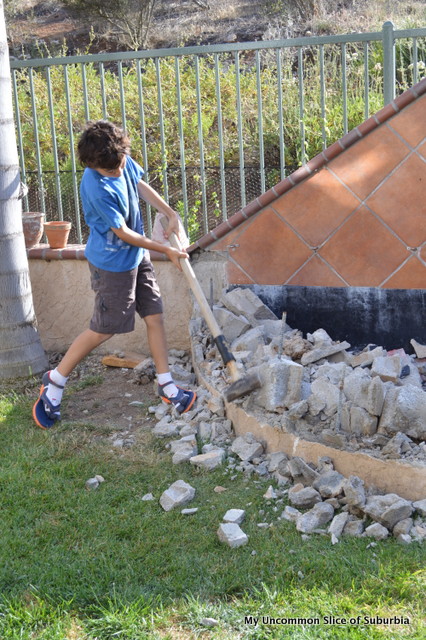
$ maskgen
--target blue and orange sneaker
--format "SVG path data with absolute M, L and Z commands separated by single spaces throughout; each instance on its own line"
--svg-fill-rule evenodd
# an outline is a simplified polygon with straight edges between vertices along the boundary
M 60 405 L 53 405 L 47 397 L 46 392 L 46 388 L 50 383 L 59 388 L 63 388 L 62 386 L 55 383 L 51 380 L 48 371 L 42 376 L 42 384 L 40 390 L 39 397 L 35 403 L 32 410 L 33 419 L 38 426 L 43 429 L 50 429 L 57 421 L 61 419 L 60 412 Z
M 181 414 L 188 412 L 192 407 L 197 397 L 195 391 L 186 390 L 178 387 L 178 394 L 174 397 L 170 398 L 165 395 L 164 391 L 165 387 L 171 384 L 175 384 L 172 380 L 162 385 L 158 385 L 158 393 L 159 395 L 165 403 L 173 405 L 178 413 Z

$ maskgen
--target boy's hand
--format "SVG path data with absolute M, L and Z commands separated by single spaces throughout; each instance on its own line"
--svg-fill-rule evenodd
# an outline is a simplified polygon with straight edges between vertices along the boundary
M 179 238 L 179 216 L 177 212 L 173 211 L 173 215 L 169 217 L 168 215 L 167 217 L 168 221 L 168 225 L 164 232 L 165 238 L 169 238 L 170 234 L 173 233 Z
M 167 247 L 167 250 L 166 255 L 181 272 L 182 268 L 180 263 L 180 259 L 189 258 L 189 256 L 185 251 L 181 251 L 170 246 L 171 247 Z

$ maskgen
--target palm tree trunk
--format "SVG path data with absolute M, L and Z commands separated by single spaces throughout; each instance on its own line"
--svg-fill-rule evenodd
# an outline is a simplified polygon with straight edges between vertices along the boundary
M 47 359 L 41 344 L 36 326 L 28 264 L 22 227 L 22 218 L 20 194 L 20 174 L 14 124 L 9 59 L 4 13 L 3 0 L 0 0 L 0 378 L 26 377 L 41 372 L 47 368 Z

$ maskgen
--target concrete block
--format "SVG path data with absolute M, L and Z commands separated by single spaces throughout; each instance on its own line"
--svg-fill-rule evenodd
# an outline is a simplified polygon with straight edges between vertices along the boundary
M 302 365 L 312 364 L 312 363 L 350 348 L 351 345 L 348 342 L 344 341 L 343 342 L 330 345 L 326 345 L 315 348 L 308 352 L 303 354 L 301 361 Z
M 354 369 L 359 366 L 363 367 L 371 365 L 376 357 L 387 355 L 385 351 L 382 347 L 377 347 L 370 350 L 366 350 L 358 354 L 354 355 L 350 358 L 349 362 Z
M 345 481 L 345 477 L 337 471 L 331 471 L 321 475 L 313 482 L 313 488 L 317 490 L 323 498 L 328 498 L 335 497 L 342 493 Z
M 221 523 L 218 529 L 217 533 L 219 540 L 227 545 L 232 548 L 236 548 L 245 545 L 248 541 L 248 537 L 241 529 L 238 524 L 232 523 Z
M 219 325 L 226 340 L 229 344 L 245 332 L 251 328 L 251 325 L 245 317 L 238 315 L 236 315 L 224 307 L 213 306 L 213 313 Z
M 197 455 L 190 458 L 190 462 L 191 464 L 200 468 L 208 470 L 212 470 L 216 468 L 221 465 L 224 459 L 225 455 L 225 450 L 220 448 L 208 452 Z
M 302 386 L 304 371 L 302 366 L 288 359 L 277 356 L 260 367 L 259 372 L 262 383 L 261 387 L 255 396 L 255 403 L 259 406 L 269 411 L 275 411 L 283 409 L 301 400 Z
M 370 436 L 377 432 L 378 418 L 369 414 L 364 408 L 357 406 L 352 406 L 350 410 L 350 432 L 357 435 L 366 436 Z
M 379 432 L 392 436 L 400 431 L 413 438 L 419 440 L 426 440 L 426 393 L 422 390 L 409 384 L 408 386 L 401 387 L 388 390 L 385 400 L 381 417 L 379 423 Z
M 413 507 L 411 502 L 402 498 L 396 494 L 387 494 L 382 496 L 380 495 L 371 496 L 367 499 L 366 503 L 361 509 L 374 520 L 391 530 L 400 521 L 410 517 L 413 511 Z
M 296 529 L 302 533 L 309 533 L 330 521 L 333 517 L 334 513 L 334 509 L 331 504 L 323 502 L 317 504 L 309 511 L 299 516 L 296 522 Z
M 231 447 L 231 451 L 237 455 L 243 461 L 248 461 L 263 454 L 264 449 L 262 444 L 256 441 L 249 443 L 246 436 L 238 436 L 233 442 Z
M 249 288 L 236 288 L 227 292 L 222 295 L 221 302 L 232 312 L 237 315 L 243 315 L 254 327 L 258 324 L 262 324 L 265 319 L 277 320 L 276 316 Z
M 245 517 L 245 510 L 239 509 L 229 509 L 225 514 L 222 520 L 226 523 L 234 523 L 238 525 L 239 525 L 244 521 Z
M 340 394 L 339 388 L 334 384 L 326 379 L 321 377 L 314 380 L 311 386 L 313 396 L 309 400 L 310 405 L 312 405 L 317 397 L 319 404 L 323 405 L 322 411 L 328 416 L 334 415 L 338 410 Z
M 394 355 L 392 356 L 380 356 L 375 358 L 373 362 L 371 372 L 373 376 L 379 376 L 384 382 L 389 381 L 396 383 L 401 373 L 401 359 L 399 355 Z
M 234 340 L 231 345 L 231 352 L 244 351 L 248 351 L 254 353 L 260 346 L 264 346 L 265 343 L 264 338 L 263 331 L 261 327 L 256 327 L 247 331 Z
M 354 372 L 345 377 L 343 388 L 346 398 L 355 404 L 361 407 L 373 415 L 380 416 L 382 412 L 386 389 L 380 377 L 371 378 L 368 372 L 357 368 Z
M 195 496 L 195 489 L 183 480 L 178 480 L 171 485 L 162 495 L 160 498 L 160 504 L 165 511 L 169 511 L 177 507 L 183 506 L 192 500 Z

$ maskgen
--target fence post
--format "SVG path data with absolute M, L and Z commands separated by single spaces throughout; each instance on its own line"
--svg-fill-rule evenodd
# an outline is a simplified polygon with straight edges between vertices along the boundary
M 383 24 L 382 32 L 383 36 L 383 82 L 384 104 L 385 106 L 395 98 L 395 84 L 396 80 L 395 69 L 395 55 L 394 32 L 394 24 L 390 21 L 388 21 Z

